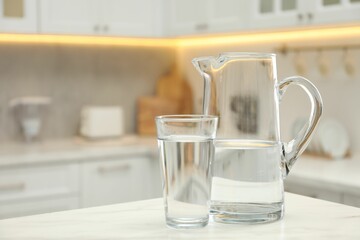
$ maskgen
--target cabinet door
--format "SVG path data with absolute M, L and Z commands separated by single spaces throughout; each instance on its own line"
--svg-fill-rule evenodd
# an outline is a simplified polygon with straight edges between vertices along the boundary
M 76 34 L 92 34 L 97 32 L 101 29 L 98 23 L 96 0 L 40 0 L 40 10 L 41 14 L 40 25 L 40 29 L 42 33 L 53 33 Z
M 99 1 L 99 5 L 100 11 L 99 15 L 100 17 L 100 28 L 101 34 L 113 35 L 130 36 L 153 36 L 159 33 L 158 32 L 157 24 L 161 21 L 157 21 L 156 10 L 159 6 L 160 0 L 107 0 L 105 1 Z
M 73 209 L 78 207 L 79 197 L 79 166 L 75 163 L 70 164 L 37 165 L 26 167 L 22 167 L 0 168 L 0 218 L 16 217 L 50 212 Z
M 72 196 L 77 195 L 79 191 L 78 177 L 79 173 L 79 167 L 75 162 L 74 164 L 44 165 L 26 167 L 4 168 L 0 168 L 0 205 L 10 203 L 16 201 L 24 201 L 33 199 Z
M 0 0 L 0 32 L 6 32 L 33 33 L 37 32 L 37 0 Z
M 14 202 L 9 203 L 0 205 L 0 219 L 17 217 L 38 214 L 62 211 L 75 209 L 79 207 L 79 201 L 78 197 L 67 197 L 65 198 L 54 198 L 35 200 L 30 200 Z
M 249 24 L 251 28 L 255 29 L 259 29 L 279 27 L 291 27 L 306 24 L 306 20 L 303 12 L 306 5 L 307 0 L 253 0 L 251 8 L 251 16 L 249 19 Z
M 356 195 L 354 194 L 346 193 L 345 192 L 344 197 L 343 203 L 347 205 L 350 205 L 356 207 L 360 207 L 360 194 Z
M 132 201 L 150 198 L 152 190 L 152 184 L 150 175 L 151 163 L 151 159 L 147 157 L 133 157 L 129 158 L 109 159 L 83 163 L 82 168 L 82 207 L 88 207 Z
M 248 0 L 208 0 L 209 7 L 208 11 L 209 11 L 208 17 L 209 31 L 212 32 L 240 31 L 246 27 L 245 23 L 248 18 L 249 20 L 249 13 L 250 5 Z
M 341 192 L 322 188 L 318 187 L 311 186 L 303 184 L 286 181 L 285 182 L 285 189 L 288 193 L 289 192 L 310 197 L 340 203 L 342 203 L 342 199 L 343 195 Z
M 209 28 L 208 22 L 209 2 L 206 0 L 169 0 L 164 2 L 165 6 L 164 10 L 165 18 L 165 30 L 168 35 L 175 35 L 194 34 L 207 32 Z
M 316 0 L 308 3 L 307 12 L 312 16 L 311 23 L 316 24 L 336 23 L 347 22 L 355 22 L 360 20 L 360 0 Z

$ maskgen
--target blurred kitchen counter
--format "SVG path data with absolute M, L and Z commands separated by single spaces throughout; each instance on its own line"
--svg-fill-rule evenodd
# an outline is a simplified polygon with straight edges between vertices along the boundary
M 25 166 L 36 164 L 81 161 L 88 161 L 95 159 L 111 157 L 115 156 L 148 155 L 153 157 L 157 155 L 157 148 L 156 137 L 145 137 L 134 135 L 127 135 L 117 139 L 88 140 L 83 138 L 78 137 L 71 139 L 67 139 L 52 141 L 48 141 L 29 143 L 3 144 L 0 148 L 0 167 Z
M 285 188 L 287 191 L 316 198 L 342 203 L 354 206 L 360 207 L 360 155 L 355 153 L 352 157 L 343 159 L 333 160 L 305 155 L 301 157 L 295 164 L 289 175 L 285 181 Z

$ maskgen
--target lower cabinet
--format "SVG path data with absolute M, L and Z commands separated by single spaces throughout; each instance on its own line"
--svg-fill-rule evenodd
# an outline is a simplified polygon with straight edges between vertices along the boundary
M 75 209 L 79 207 L 79 183 L 78 179 L 79 171 L 79 167 L 77 163 L 69 164 L 36 165 L 27 167 L 22 167 L 0 168 L 0 219 L 3 218 L 15 217 L 50 212 L 65 210 Z
M 75 160 L 70 163 L 42 164 L 34 165 L 27 167 L 4 167 L 0 168 L 0 219 L 45 213 L 87 207 L 141 200 L 150 198 L 161 197 L 161 190 L 160 173 L 158 161 L 149 155 L 144 154 L 140 155 L 124 156 L 108 158 L 101 158 L 78 162 Z
M 299 183 L 295 183 L 294 181 L 289 182 L 285 181 L 285 189 L 288 193 L 289 192 L 310 197 L 329 201 L 335 202 L 352 206 L 356 207 L 360 207 L 360 194 L 357 195 L 341 191 L 332 190 L 318 187 L 312 186 L 308 184 Z
M 153 173 L 151 172 L 152 166 L 152 159 L 145 157 L 132 157 L 124 159 L 104 159 L 100 161 L 88 162 L 84 162 L 82 167 L 81 180 L 82 191 L 81 196 L 81 207 L 89 207 L 107 204 L 112 204 L 131 201 L 147 199 L 153 197 L 154 187 L 155 183 L 152 182 Z
M 344 204 L 357 207 L 360 207 L 360 193 L 356 195 L 354 194 L 350 194 L 346 193 L 345 195 L 344 193 L 343 202 Z
M 39 200 L 24 200 L 22 201 L 3 204 L 0 204 L 0 219 L 32 215 L 45 213 L 61 211 L 75 209 L 79 208 L 79 199 L 76 195 L 76 197 L 63 197 L 51 199 L 48 198 Z
M 285 190 L 289 192 L 314 198 L 316 198 L 334 202 L 341 203 L 342 203 L 342 193 L 337 191 L 334 191 L 306 185 L 294 183 L 285 182 Z

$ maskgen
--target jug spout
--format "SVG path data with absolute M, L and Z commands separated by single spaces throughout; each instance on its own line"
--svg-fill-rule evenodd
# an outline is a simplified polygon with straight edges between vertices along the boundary
M 195 58 L 192 61 L 192 62 L 195 67 L 200 73 L 201 74 L 205 73 L 210 74 L 210 72 L 219 70 L 219 69 L 223 67 L 226 62 L 226 58 L 224 56 L 220 55 L 218 56 L 220 57 L 215 57 L 211 56 Z
M 217 65 L 217 59 L 214 57 L 210 56 L 208 57 L 201 57 L 193 59 L 192 62 L 197 71 L 199 72 L 202 77 L 204 81 L 204 87 L 203 108 L 203 114 L 208 115 L 213 111 L 209 110 L 212 108 L 210 102 L 212 92 L 212 80 L 214 80 L 213 74 L 213 70 L 216 69 Z
M 201 57 L 193 59 L 192 62 L 197 71 L 202 75 L 204 73 L 208 73 L 211 69 L 212 62 L 213 57 L 209 56 L 211 57 Z

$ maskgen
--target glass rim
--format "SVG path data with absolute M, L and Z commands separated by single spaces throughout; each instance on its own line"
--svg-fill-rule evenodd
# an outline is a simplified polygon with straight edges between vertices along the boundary
M 218 118 L 218 116 L 212 115 L 191 114 L 178 114 L 174 115 L 164 115 L 156 116 L 155 119 L 158 120 L 170 121 L 177 122 L 187 122 L 198 121 L 217 120 Z

